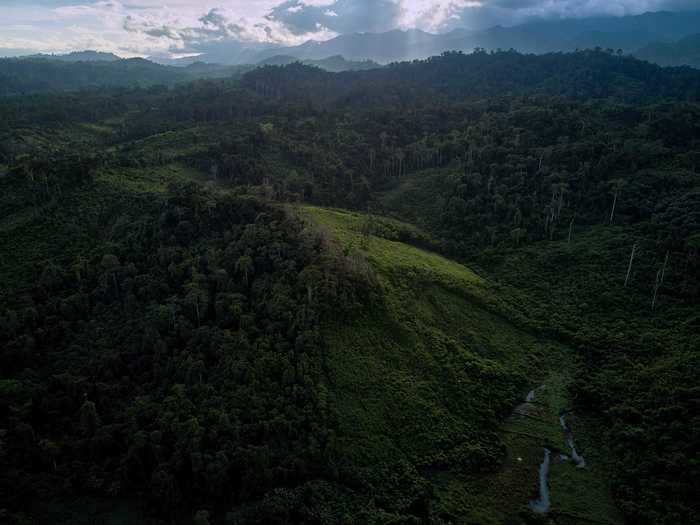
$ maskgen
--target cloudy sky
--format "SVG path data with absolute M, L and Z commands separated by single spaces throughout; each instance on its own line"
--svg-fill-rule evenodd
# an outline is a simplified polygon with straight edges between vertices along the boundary
M 297 44 L 310 39 L 324 40 L 343 33 L 415 28 L 433 32 L 445 31 L 458 27 L 477 29 L 497 24 L 510 25 L 533 18 L 572 17 L 637 14 L 647 11 L 688 9 L 699 6 L 700 0 L 285 0 L 111 0 L 0 0 L 0 56 L 9 56 L 31 52 L 63 52 L 85 49 L 111 51 L 123 56 L 185 56 L 199 53 L 208 46 L 231 45 Z

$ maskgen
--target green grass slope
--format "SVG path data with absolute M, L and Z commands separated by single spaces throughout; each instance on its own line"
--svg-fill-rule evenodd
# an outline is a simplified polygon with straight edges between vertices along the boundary
M 655 212 L 650 218 L 621 215 L 610 225 L 607 216 L 596 219 L 594 212 L 571 228 L 562 228 L 548 240 L 518 241 L 500 231 L 472 254 L 472 263 L 497 284 L 501 300 L 520 307 L 526 325 L 540 333 L 547 333 L 575 348 L 576 365 L 567 381 L 572 404 L 587 423 L 579 439 L 594 450 L 605 445 L 611 452 L 600 451 L 600 462 L 607 463 L 616 503 L 628 521 L 638 523 L 688 523 L 693 521 L 695 496 L 688 489 L 698 464 L 681 458 L 693 457 L 697 444 L 695 409 L 698 388 L 693 373 L 698 363 L 697 267 L 697 245 L 692 234 L 683 247 L 669 241 L 689 235 L 683 229 L 685 223 L 693 224 L 695 207 L 683 208 L 695 193 L 660 199 Z M 377 199 L 381 210 L 411 221 L 438 235 L 453 236 L 457 230 L 445 231 L 446 205 L 461 178 L 451 169 L 427 170 L 405 176 Z M 587 506 L 572 502 L 563 515 L 580 516 L 583 508 L 595 513 L 591 498 Z M 551 483 L 563 482 L 564 494 L 572 495 L 571 481 L 553 471 Z M 644 172 L 631 179 L 643 185 Z M 636 245 L 635 256 L 630 267 L 631 249 Z
M 375 500 L 394 503 L 398 508 L 407 504 L 397 499 L 414 497 L 408 504 L 430 507 L 431 514 L 451 523 L 518 523 L 529 517 L 528 502 L 537 492 L 537 472 L 543 445 L 563 450 L 566 445 L 558 421 L 558 411 L 567 404 L 567 387 L 573 360 L 568 349 L 518 328 L 498 311 L 510 302 L 501 300 L 500 292 L 484 278 L 456 262 L 396 240 L 402 237 L 420 238 L 421 232 L 400 222 L 345 211 L 306 207 L 301 210 L 312 222 L 327 227 L 338 248 L 368 263 L 381 291 L 381 298 L 355 318 L 327 326 L 329 345 L 329 394 L 337 408 L 342 448 L 347 451 L 342 467 L 375 489 Z M 553 498 L 560 515 L 615 522 L 608 489 L 603 482 L 605 464 L 594 460 L 595 470 L 573 472 L 558 467 L 552 490 L 563 487 Z M 534 383 L 549 383 L 552 400 L 539 418 L 508 417 Z M 590 498 L 597 502 L 588 513 L 580 511 Z

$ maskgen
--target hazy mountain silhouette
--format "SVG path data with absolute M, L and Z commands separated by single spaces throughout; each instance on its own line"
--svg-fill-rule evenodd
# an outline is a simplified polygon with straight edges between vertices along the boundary
M 685 65 L 700 68 L 700 33 L 683 38 L 676 42 L 657 42 L 646 46 L 634 53 L 635 56 L 641 59 L 667 66 L 681 66 Z
M 122 58 L 112 53 L 108 53 L 89 50 L 74 52 L 66 54 L 40 54 L 32 55 L 27 58 L 36 58 L 66 62 L 110 62 L 122 60 Z
M 416 29 L 404 31 L 396 30 L 380 33 L 361 33 L 345 34 L 326 41 L 308 41 L 300 45 L 288 47 L 275 47 L 259 45 L 248 47 L 240 43 L 217 43 L 215 48 L 193 59 L 185 59 L 190 63 L 195 60 L 228 64 L 241 63 L 257 63 L 280 55 L 292 57 L 299 60 L 320 60 L 332 56 L 341 56 L 350 61 L 372 60 L 381 63 L 385 63 L 433 56 L 448 50 L 459 50 L 469 52 L 478 47 L 491 50 L 512 48 L 525 53 L 541 53 L 600 47 L 618 49 L 631 53 L 648 45 L 661 42 L 671 43 L 698 32 L 700 25 L 700 12 L 680 13 L 656 12 L 633 16 L 537 21 L 511 27 L 496 26 L 482 31 L 472 31 L 458 29 L 442 34 L 432 34 Z
M 354 61 L 349 61 L 340 55 L 336 55 L 317 60 L 301 60 L 303 64 L 320 68 L 330 72 L 353 71 L 367 70 L 382 67 L 380 64 L 370 60 Z M 297 62 L 301 62 L 298 58 L 288 55 L 277 55 L 263 60 L 258 63 L 259 66 L 271 65 L 278 66 L 288 65 Z

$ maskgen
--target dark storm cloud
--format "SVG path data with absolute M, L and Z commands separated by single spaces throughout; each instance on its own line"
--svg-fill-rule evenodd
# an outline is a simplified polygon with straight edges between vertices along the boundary
M 673 11 L 700 10 L 700 0 L 529 0 L 485 0 L 467 3 L 454 0 L 443 4 L 449 6 L 449 17 L 445 17 L 440 29 L 444 30 L 456 27 L 484 28 L 496 25 L 512 25 L 536 19 L 560 19 L 608 16 L 638 15 L 648 11 Z
M 282 24 L 294 34 L 301 34 L 315 32 L 321 28 L 325 28 L 338 33 L 347 33 L 368 31 L 377 32 L 389 30 L 396 27 L 403 11 L 400 3 L 390 0 L 335 0 L 321 5 L 301 0 L 288 0 L 272 9 L 266 18 Z

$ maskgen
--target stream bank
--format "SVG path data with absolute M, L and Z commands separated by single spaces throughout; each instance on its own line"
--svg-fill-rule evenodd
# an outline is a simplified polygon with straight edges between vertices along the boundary
M 575 525 L 594 524 L 621 525 L 623 521 L 612 499 L 606 467 L 608 460 L 604 450 L 596 450 L 599 443 L 595 436 L 597 431 L 594 420 L 588 420 L 569 410 L 572 404 L 567 391 L 573 372 L 565 368 L 550 372 L 542 378 L 540 385 L 523 394 L 522 401 L 504 423 L 500 432 L 506 448 L 506 454 L 502 468 L 473 487 L 484 504 L 493 507 L 495 501 L 500 501 L 503 512 L 500 523 L 524 524 L 535 523 L 547 523 L 559 525 Z

